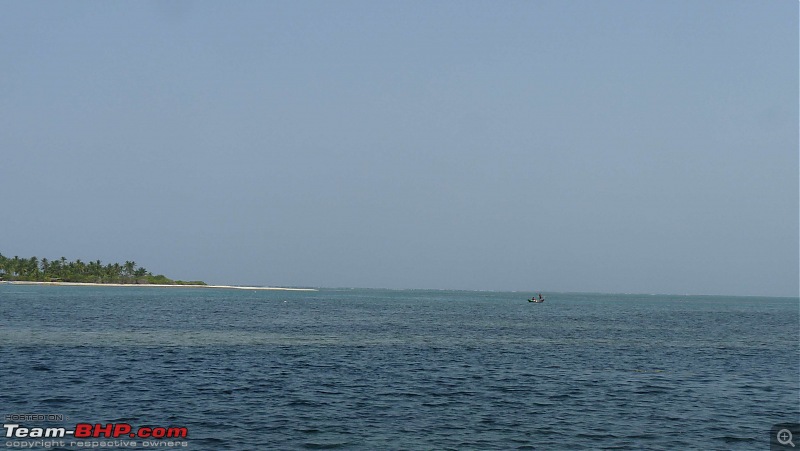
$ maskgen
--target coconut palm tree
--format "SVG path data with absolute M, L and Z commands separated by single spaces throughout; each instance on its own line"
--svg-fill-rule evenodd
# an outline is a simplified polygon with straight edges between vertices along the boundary
M 16 256 L 9 258 L 0 253 L 0 279 L 9 280 L 21 280 L 30 281 L 59 279 L 66 282 L 126 283 L 158 283 L 181 283 L 169 279 L 162 275 L 154 276 L 143 267 L 138 267 L 134 261 L 126 261 L 123 266 L 117 263 L 103 265 L 100 260 L 91 261 L 87 264 L 81 260 L 69 261 L 65 257 L 55 260 L 50 260 L 46 258 L 38 259 L 37 257 L 23 258 Z

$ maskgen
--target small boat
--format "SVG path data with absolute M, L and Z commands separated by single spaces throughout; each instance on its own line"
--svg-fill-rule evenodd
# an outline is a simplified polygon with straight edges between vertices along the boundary
M 539 292 L 538 296 L 538 300 L 535 295 L 530 299 L 528 299 L 528 302 L 537 303 L 542 303 L 546 300 L 545 299 Z

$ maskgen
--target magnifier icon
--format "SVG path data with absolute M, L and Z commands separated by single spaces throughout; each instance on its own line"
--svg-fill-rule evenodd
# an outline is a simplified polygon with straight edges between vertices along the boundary
M 791 445 L 794 449 L 795 445 L 792 441 L 793 437 L 792 432 L 787 429 L 782 429 L 777 432 L 777 440 L 779 444 L 784 445 Z

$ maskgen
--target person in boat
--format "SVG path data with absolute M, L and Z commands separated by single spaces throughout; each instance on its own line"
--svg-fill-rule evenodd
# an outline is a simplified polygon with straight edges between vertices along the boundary
M 541 293 L 538 293 L 538 295 L 539 301 L 543 301 L 543 297 L 542 297 Z

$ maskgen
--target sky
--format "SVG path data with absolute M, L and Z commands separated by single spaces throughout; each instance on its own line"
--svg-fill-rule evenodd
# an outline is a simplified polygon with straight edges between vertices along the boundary
M 273 1 L 37 2 L 10 0 L 0 4 L 0 254 L 136 263 L 159 275 L 211 283 L 289 286 L 795 296 L 799 294 L 798 1 L 603 1 Z

